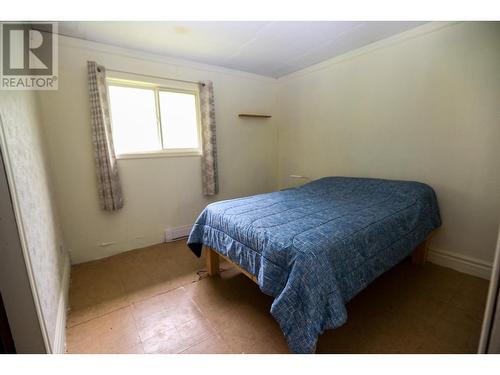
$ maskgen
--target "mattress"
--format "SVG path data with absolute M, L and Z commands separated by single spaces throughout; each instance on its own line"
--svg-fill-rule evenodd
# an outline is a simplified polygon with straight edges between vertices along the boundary
M 425 240 L 430 232 L 442 224 L 435 192 L 430 186 L 419 182 L 345 177 L 325 177 L 293 189 L 212 203 L 206 207 L 196 221 L 188 239 L 188 247 L 200 257 L 203 244 L 224 255 L 256 277 L 261 290 L 274 298 L 270 312 L 281 327 L 290 349 L 297 353 L 311 353 L 315 351 L 317 339 L 324 330 L 337 328 L 347 321 L 346 303 L 376 278 L 411 254 L 415 247 Z

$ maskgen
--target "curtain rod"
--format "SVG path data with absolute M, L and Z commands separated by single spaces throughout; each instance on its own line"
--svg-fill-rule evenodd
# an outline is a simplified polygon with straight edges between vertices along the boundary
M 205 84 L 201 82 L 197 81 L 193 81 L 176 79 L 163 77 L 138 73 L 111 69 L 106 69 L 107 71 L 112 72 L 128 74 L 131 74 L 146 77 L 160 79 L 168 80 L 186 83 L 191 83 L 200 84 L 205 87 Z

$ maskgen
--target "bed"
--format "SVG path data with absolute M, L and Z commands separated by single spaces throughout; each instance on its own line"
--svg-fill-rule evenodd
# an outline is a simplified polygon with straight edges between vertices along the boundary
M 275 298 L 270 311 L 281 327 L 290 349 L 296 353 L 314 353 L 318 336 L 324 331 L 342 326 L 347 320 L 346 303 L 376 278 L 412 254 L 416 264 L 425 261 L 428 237 L 441 223 L 435 191 L 429 186 L 420 182 L 346 177 L 325 177 L 292 189 L 213 203 L 206 207 L 196 221 L 188 239 L 188 247 L 198 256 L 206 249 L 209 274 L 218 274 L 218 256 L 223 256 L 259 285 L 261 291 Z

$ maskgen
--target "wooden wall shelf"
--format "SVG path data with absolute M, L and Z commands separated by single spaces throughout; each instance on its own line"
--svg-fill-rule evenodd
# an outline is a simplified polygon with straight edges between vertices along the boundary
M 239 117 L 245 118 L 246 117 L 263 118 L 269 118 L 273 117 L 271 115 L 255 114 L 240 113 L 238 116 Z

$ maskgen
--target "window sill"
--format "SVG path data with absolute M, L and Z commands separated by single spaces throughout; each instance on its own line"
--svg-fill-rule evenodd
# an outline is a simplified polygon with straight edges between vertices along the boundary
M 139 153 L 121 154 L 117 155 L 116 158 L 117 160 L 132 159 L 141 159 L 158 158 L 181 157 L 198 157 L 202 156 L 201 152 L 197 150 L 195 151 L 175 151 L 159 151 Z

